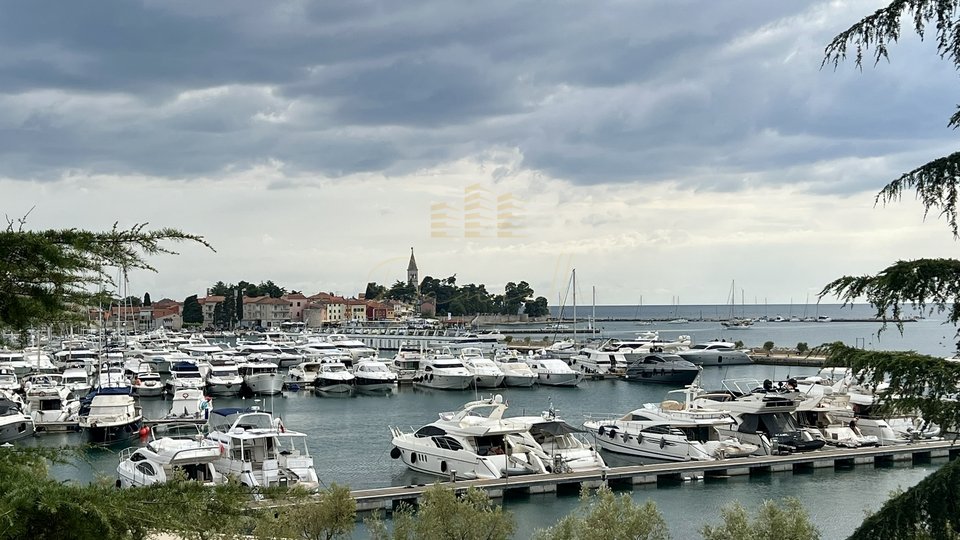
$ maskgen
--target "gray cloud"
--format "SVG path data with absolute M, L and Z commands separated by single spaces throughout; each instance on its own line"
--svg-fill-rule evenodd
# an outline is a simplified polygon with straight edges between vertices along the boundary
M 209 175 L 279 159 L 288 170 L 337 177 L 356 172 L 402 173 L 499 148 L 518 148 L 527 167 L 580 184 L 669 181 L 723 192 L 746 188 L 745 176 L 764 182 L 805 182 L 838 192 L 861 190 L 891 172 L 882 167 L 854 177 L 818 177 L 813 162 L 914 153 L 950 137 L 944 122 L 954 106 L 946 85 L 955 84 L 955 74 L 926 47 L 908 41 L 895 49 L 893 63 L 859 73 L 850 66 L 820 71 L 822 48 L 832 34 L 869 11 L 867 2 L 844 7 L 759 1 L 589 4 L 528 2 L 463 4 L 434 0 L 403 2 L 126 2 L 4 2 L 0 34 L 0 176 L 53 180 L 69 169 L 108 173 L 141 173 L 176 178 Z M 823 23 L 823 16 L 850 19 Z

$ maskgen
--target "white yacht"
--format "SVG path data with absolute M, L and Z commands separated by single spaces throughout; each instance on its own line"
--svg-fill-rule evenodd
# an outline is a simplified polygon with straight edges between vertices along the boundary
M 234 477 L 244 485 L 254 488 L 297 484 L 308 490 L 316 490 L 320 483 L 314 467 L 314 463 L 307 447 L 305 434 L 286 429 L 278 418 L 276 422 L 271 414 L 253 407 L 249 408 L 228 408 L 211 410 L 207 425 L 207 438 L 221 447 L 220 457 L 214 462 L 216 470 L 221 474 Z
M 30 415 L 25 413 L 23 403 L 13 395 L 0 392 L 0 444 L 5 444 L 26 437 L 33 435 L 35 431 L 34 421 Z
M 584 373 L 573 369 L 560 359 L 546 357 L 539 355 L 527 357 L 526 361 L 531 368 L 537 375 L 537 381 L 539 385 L 558 386 L 578 386 L 584 377 Z
M 390 363 L 388 363 L 388 368 L 398 375 L 398 383 L 409 383 L 413 382 L 418 372 L 423 355 L 420 352 L 412 350 L 404 350 L 401 348 L 395 355 Z
M 98 443 L 110 443 L 129 439 L 138 435 L 142 425 L 142 413 L 131 393 L 130 387 L 118 387 L 99 387 L 87 406 L 82 401 L 79 416 L 79 426 L 86 431 L 91 442 Z
M 466 369 L 473 375 L 474 383 L 477 388 L 495 388 L 501 385 L 503 382 L 505 374 L 493 361 L 484 357 L 480 348 L 472 347 L 468 347 L 460 350 L 460 359 Z
M 13 392 L 18 392 L 22 389 L 22 385 L 13 367 L 6 365 L 2 365 L 0 368 L 0 391 Z
M 347 368 L 345 364 L 339 361 L 322 361 L 313 384 L 315 391 L 322 393 L 344 393 L 352 391 L 354 384 L 355 376 Z
M 358 391 L 365 392 L 379 392 L 390 391 L 398 385 L 398 377 L 396 373 L 390 370 L 385 362 L 376 358 L 363 358 L 354 365 L 353 374 L 355 378 L 355 386 Z
M 49 426 L 77 421 L 80 407 L 79 399 L 74 398 L 70 390 L 62 385 L 62 376 L 49 374 L 32 376 L 26 385 L 26 408 L 32 417 L 36 431 L 45 431 Z
M 620 417 L 610 418 L 592 418 L 584 423 L 584 427 L 595 435 L 597 444 L 606 451 L 638 457 L 672 461 L 712 460 L 750 455 L 759 449 L 756 445 L 745 443 L 734 437 L 721 436 L 717 428 L 721 426 L 729 428 L 737 423 L 729 411 L 697 408 L 691 405 L 691 399 L 698 392 L 695 386 L 670 392 L 684 394 L 682 403 L 676 400 L 668 399 L 659 404 L 647 404 Z
M 736 344 L 723 341 L 712 341 L 694 345 L 688 349 L 679 351 L 675 353 L 685 360 L 697 365 L 709 366 L 730 365 L 744 365 L 753 363 L 752 359 L 744 351 L 736 349 Z
M 345 335 L 341 334 L 331 334 L 325 337 L 328 342 L 332 344 L 340 350 L 349 354 L 353 362 L 359 361 L 362 357 L 374 357 L 377 355 L 376 350 L 368 346 L 360 340 L 352 339 Z
M 203 390 L 182 388 L 171 395 L 171 407 L 169 412 L 165 415 L 165 419 L 173 419 L 194 420 L 205 419 L 208 412 L 212 407 L 212 402 L 210 398 L 204 395 Z
M 165 383 L 165 390 L 168 394 L 173 395 L 183 390 L 194 390 L 203 389 L 205 385 L 205 381 L 197 365 L 193 362 L 182 361 L 174 364 L 170 367 L 170 376 Z
M 151 431 L 151 438 L 145 447 L 134 446 L 122 450 L 119 455 L 117 487 L 142 487 L 171 480 L 181 473 L 187 479 L 211 486 L 222 483 L 225 479 L 212 465 L 221 457 L 221 445 L 215 441 L 204 439 L 198 425 L 192 424 L 157 425 Z
M 723 389 L 719 391 L 698 393 L 692 401 L 692 406 L 707 409 L 729 411 L 736 421 L 734 425 L 716 427 L 722 437 L 734 438 L 759 447 L 755 454 L 765 455 L 789 452 L 802 452 L 816 450 L 824 446 L 825 441 L 814 437 L 800 427 L 793 414 L 806 397 L 795 391 L 783 393 L 769 390 L 754 379 L 731 379 L 722 382 Z
M 439 389 L 462 390 L 472 386 L 474 378 L 472 374 L 467 370 L 459 359 L 451 354 L 443 353 L 432 353 L 425 355 L 421 358 L 419 368 L 414 378 L 414 385 L 423 387 Z
M 78 398 L 87 395 L 91 390 L 93 386 L 90 375 L 85 368 L 68 368 L 63 371 L 63 385 L 71 392 L 73 396 Z
M 586 374 L 595 375 L 605 375 L 625 371 L 627 364 L 627 360 L 624 354 L 616 351 L 605 351 L 589 348 L 584 348 L 578 353 L 569 357 L 568 362 L 571 367 Z
M 528 423 L 501 418 L 507 407 L 499 395 L 493 398 L 469 402 L 460 411 L 441 413 L 438 420 L 422 427 L 415 432 L 404 432 L 398 428 L 391 426 L 392 444 L 391 457 L 402 460 L 410 469 L 430 474 L 457 479 L 495 478 L 548 472 L 553 460 L 530 435 Z
M 207 390 L 211 395 L 220 396 L 235 396 L 239 394 L 243 384 L 243 379 L 239 372 L 238 364 L 232 360 L 224 359 L 215 359 L 211 361 L 211 367 L 206 379 L 206 386 Z
M 289 369 L 285 383 L 288 384 L 295 384 L 303 386 L 312 386 L 316 380 L 321 366 L 323 362 L 318 359 L 304 361 Z
M 512 349 L 495 355 L 493 361 L 501 370 L 504 374 L 504 385 L 508 387 L 531 387 L 537 380 L 537 375 L 529 365 L 525 362 L 523 357 L 515 350 Z
M 585 433 L 585 430 L 573 426 L 559 418 L 551 406 L 548 411 L 544 411 L 540 416 L 525 416 L 509 418 L 508 420 L 527 423 L 530 434 L 548 456 L 552 458 L 547 472 L 580 472 L 606 469 L 606 465 L 598 450 L 588 442 L 581 439 L 578 435 Z
M 22 351 L 18 351 L 0 350 L 0 370 L 8 371 L 20 377 L 28 375 L 32 370 L 31 364 L 25 359 Z
M 283 378 L 278 372 L 278 367 L 275 363 L 264 361 L 250 361 L 238 365 L 238 370 L 243 380 L 244 386 L 251 392 L 255 394 L 266 395 L 276 394 L 282 392 Z
M 145 362 L 141 362 L 133 376 L 132 388 L 133 394 L 139 397 L 158 397 L 162 395 L 165 390 L 165 386 L 161 378 L 160 374 L 153 370 L 153 364 Z

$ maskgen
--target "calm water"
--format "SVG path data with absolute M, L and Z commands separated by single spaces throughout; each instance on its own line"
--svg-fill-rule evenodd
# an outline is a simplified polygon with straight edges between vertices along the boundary
M 287 392 L 257 403 L 281 417 L 288 428 L 306 432 L 320 478 L 326 485 L 335 482 L 357 489 L 430 482 L 434 478 L 409 472 L 401 463 L 389 457 L 390 445 L 389 425 L 415 429 L 437 418 L 437 412 L 455 410 L 474 397 L 473 391 L 449 392 L 404 388 L 388 396 L 318 397 L 308 393 Z M 668 520 L 674 538 L 696 537 L 699 526 L 716 521 L 719 507 L 737 499 L 753 510 L 760 501 L 792 495 L 800 497 L 827 538 L 843 537 L 857 527 L 865 511 L 878 509 L 891 490 L 912 486 L 939 466 L 935 464 L 878 469 L 862 466 L 846 471 L 819 470 L 810 474 L 779 473 L 759 478 L 733 478 L 723 481 L 695 482 L 673 487 L 637 487 L 632 493 L 637 500 L 652 498 Z M 877 323 L 760 323 L 748 330 L 723 332 L 716 322 L 694 322 L 674 325 L 640 326 L 635 323 L 604 323 L 606 336 L 629 336 L 640 330 L 659 329 L 664 339 L 685 333 L 701 341 L 722 336 L 758 346 L 768 340 L 791 346 L 802 340 L 811 345 L 838 340 L 868 348 L 911 349 L 930 354 L 952 354 L 953 329 L 930 319 L 907 324 L 903 337 L 892 328 L 876 339 Z M 624 413 L 644 403 L 662 401 L 670 387 L 616 381 L 586 381 L 578 388 L 500 389 L 509 406 L 508 415 L 537 414 L 553 405 L 570 423 L 579 424 L 590 413 Z M 542 495 L 504 502 L 517 515 L 520 528 L 516 538 L 525 538 L 536 528 L 548 526 L 578 504 L 576 493 L 569 496 Z M 732 366 L 704 370 L 703 386 L 718 387 L 724 378 L 748 377 L 778 380 L 815 373 L 816 369 L 760 366 Z M 58 478 L 88 481 L 98 473 L 114 478 L 118 448 L 89 450 L 87 461 L 72 467 L 60 467 L 53 472 Z M 53 434 L 26 440 L 27 445 L 73 445 L 83 443 L 81 434 Z M 169 409 L 169 402 L 159 399 L 142 400 L 146 418 L 162 417 Z M 254 405 L 254 400 L 216 398 L 215 407 Z

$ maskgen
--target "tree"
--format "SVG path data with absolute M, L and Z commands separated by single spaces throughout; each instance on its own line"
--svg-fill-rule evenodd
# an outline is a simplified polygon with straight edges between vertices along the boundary
M 763 540 L 774 538 L 781 540 L 818 540 L 821 536 L 819 531 L 810 521 L 809 516 L 798 499 L 792 497 L 784 499 L 782 507 L 773 501 L 765 501 L 761 506 L 755 519 L 750 520 L 747 511 L 738 501 L 721 509 L 722 524 L 715 526 L 705 525 L 700 532 L 705 540 Z
M 920 412 L 925 421 L 945 426 L 960 426 L 960 405 L 942 399 L 960 385 L 960 371 L 942 359 L 912 352 L 882 351 L 862 351 L 838 343 L 822 347 L 830 365 L 847 366 L 863 381 L 875 384 L 885 380 L 889 382 L 888 391 L 880 396 L 879 405 L 888 411 Z M 846 304 L 865 297 L 883 322 L 882 331 L 893 321 L 902 333 L 903 308 L 908 305 L 926 311 L 947 312 L 947 322 L 957 325 L 960 319 L 960 261 L 941 258 L 927 258 L 908 261 L 898 261 L 875 275 L 841 277 L 826 285 L 819 295 L 834 294 Z M 931 27 L 940 56 L 960 69 L 960 21 L 957 16 L 959 0 L 897 0 L 866 17 L 835 37 L 826 48 L 823 64 L 837 67 L 853 47 L 856 66 L 861 68 L 866 55 L 872 56 L 876 64 L 889 57 L 889 45 L 900 39 L 901 19 L 906 15 L 914 30 L 923 38 Z M 851 538 L 883 538 L 942 537 L 959 529 L 960 509 L 937 497 L 937 488 L 946 480 L 956 481 L 960 465 L 954 460 L 903 495 L 894 497 L 856 531 Z M 898 201 L 906 191 L 914 190 L 926 212 L 936 211 L 945 218 L 955 239 L 959 238 L 957 202 L 960 180 L 960 152 L 955 152 L 906 172 L 883 187 L 874 199 L 878 205 Z M 959 107 L 947 124 L 954 128 L 960 127 Z
M 318 494 L 315 501 L 301 500 L 296 504 L 280 507 L 276 512 L 273 520 L 262 520 L 258 525 L 258 532 L 269 538 L 296 538 L 306 540 L 331 540 L 335 538 L 349 537 L 355 527 L 356 517 L 356 501 L 351 497 L 350 488 L 333 483 L 330 487 Z
M 527 282 L 522 281 L 518 284 L 509 281 L 505 287 L 505 293 L 501 313 L 507 315 L 516 315 L 529 297 L 533 295 L 534 291 Z
M 197 295 L 191 295 L 184 300 L 183 307 L 182 317 L 184 324 L 202 324 L 204 319 L 202 307 L 198 301 Z
M 497 505 L 492 504 L 486 492 L 474 487 L 469 488 L 463 495 L 459 496 L 451 489 L 436 483 L 422 494 L 417 510 L 405 504 L 393 515 L 393 530 L 391 534 L 383 522 L 377 516 L 366 521 L 372 538 L 376 540 L 432 540 L 436 539 L 467 540 L 504 540 L 510 538 L 515 528 L 513 516 Z
M 151 306 L 152 304 L 151 298 L 149 292 L 145 292 L 144 295 L 142 303 L 143 306 Z
M 385 297 L 388 291 L 386 287 L 378 284 L 374 282 L 369 282 L 366 287 L 364 295 L 364 299 L 369 300 L 379 300 Z
M 194 242 L 213 249 L 202 237 L 169 228 L 148 231 L 145 224 L 136 224 L 126 230 L 115 225 L 110 231 L 98 232 L 76 229 L 25 231 L 26 217 L 15 221 L 9 221 L 7 228 L 0 233 L 0 325 L 24 336 L 29 328 L 47 325 L 67 320 L 76 320 L 83 307 L 97 304 L 93 300 L 103 285 L 114 285 L 111 268 L 118 268 L 125 274 L 132 269 L 156 270 L 146 261 L 145 256 L 176 253 L 163 245 L 170 242 Z
M 773 350 L 774 346 L 774 342 L 772 341 L 767 341 L 763 344 L 762 348 L 765 352 L 769 353 Z
M 387 298 L 404 302 L 411 303 L 417 299 L 416 285 L 398 280 L 391 287 L 387 293 Z
M 524 306 L 524 313 L 531 317 L 543 317 L 550 314 L 547 298 L 541 296 L 532 301 L 527 301 Z
M 797 346 L 796 344 L 796 349 L 798 353 L 802 354 L 808 351 L 809 347 L 807 343 L 805 342 L 798 342 Z
M 597 490 L 596 495 L 592 496 L 586 487 L 581 492 L 581 505 L 577 511 L 559 520 L 555 526 L 537 532 L 534 537 L 538 540 L 582 540 L 595 539 L 616 540 L 665 540 L 669 538 L 667 524 L 654 502 L 648 500 L 641 504 L 634 503 L 629 494 L 615 495 L 609 487 L 603 486 Z

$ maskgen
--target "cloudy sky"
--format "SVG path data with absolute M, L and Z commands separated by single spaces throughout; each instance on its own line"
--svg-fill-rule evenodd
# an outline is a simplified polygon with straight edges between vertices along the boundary
M 576 267 L 581 293 L 596 285 L 598 304 L 725 303 L 734 279 L 746 298 L 773 303 L 799 301 L 839 275 L 873 273 L 899 258 L 951 256 L 957 247 L 941 219 L 927 218 L 912 197 L 888 207 L 873 207 L 873 196 L 887 181 L 927 161 L 954 151 L 956 134 L 945 125 L 957 102 L 957 73 L 926 44 L 909 35 L 891 51 L 891 63 L 820 70 L 824 47 L 831 37 L 884 3 L 875 1 L 509 1 L 219 1 L 126 0 L 113 2 L 3 2 L 0 32 L 0 206 L 9 220 L 29 212 L 29 227 L 108 229 L 114 222 L 178 228 L 205 236 L 218 251 L 182 245 L 180 256 L 153 259 L 160 273 L 131 275 L 130 293 L 181 299 L 218 281 L 274 281 L 290 289 L 357 294 L 369 280 L 388 284 L 402 278 L 412 246 L 422 273 L 501 290 L 505 282 L 525 280 L 553 303 Z

